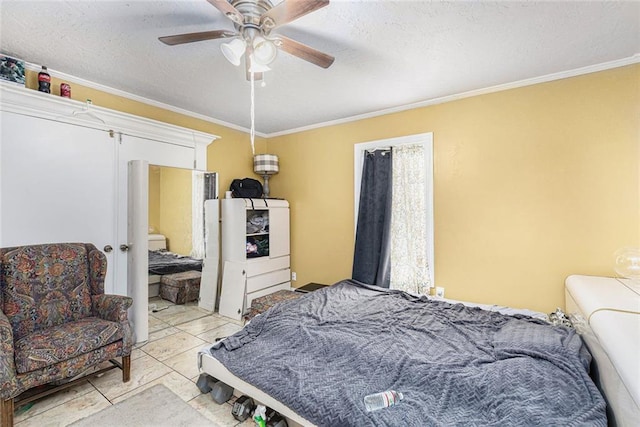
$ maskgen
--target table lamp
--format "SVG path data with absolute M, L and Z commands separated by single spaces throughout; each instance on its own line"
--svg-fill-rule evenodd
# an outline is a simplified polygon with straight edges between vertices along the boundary
M 260 154 L 254 156 L 254 172 L 259 175 L 263 177 L 264 181 L 263 190 L 264 198 L 269 198 L 270 192 L 269 185 L 269 181 L 270 175 L 278 174 L 279 170 L 279 165 L 278 156 L 269 154 Z

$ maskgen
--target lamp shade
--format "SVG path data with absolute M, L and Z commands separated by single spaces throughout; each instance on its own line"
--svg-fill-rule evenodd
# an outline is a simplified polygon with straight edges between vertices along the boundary
M 614 254 L 615 258 L 615 265 L 614 269 L 618 275 L 625 278 L 640 281 L 640 248 L 636 247 L 627 247 L 619 250 Z
M 246 45 L 245 41 L 241 39 L 235 39 L 230 42 L 222 44 L 220 47 L 223 54 L 228 61 L 237 67 L 240 63 L 241 57 L 245 53 Z
M 255 55 L 251 54 L 253 55 L 250 55 L 250 66 L 249 71 L 255 73 L 261 73 L 266 72 L 271 70 L 271 68 L 266 65 L 264 65 L 259 62 L 255 60 Z
M 259 154 L 254 156 L 254 172 L 259 175 L 271 175 L 279 173 L 279 163 L 278 156 L 269 154 Z
M 260 36 L 256 36 L 253 41 L 253 54 L 255 61 L 261 65 L 267 65 L 274 61 L 277 55 L 277 48 L 273 42 L 264 38 Z

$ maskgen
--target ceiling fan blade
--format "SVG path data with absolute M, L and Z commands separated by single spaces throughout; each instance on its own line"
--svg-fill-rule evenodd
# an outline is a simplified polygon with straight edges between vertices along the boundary
M 274 28 L 285 24 L 328 5 L 331 1 L 327 0 L 285 0 L 280 3 L 263 14 L 261 18 L 261 23 L 265 29 L 270 30 Z
M 326 69 L 332 65 L 335 59 L 333 56 L 324 53 L 287 37 L 278 34 L 275 39 L 278 46 L 284 51 L 316 65 Z
M 211 4 L 223 13 L 230 19 L 234 22 L 238 24 L 242 24 L 244 22 L 244 18 L 242 14 L 233 6 L 226 0 L 206 0 Z
M 223 38 L 228 38 L 237 36 L 239 34 L 231 31 L 221 30 L 214 30 L 216 31 L 211 31 L 192 33 L 178 35 L 159 37 L 160 41 L 168 45 L 175 45 L 200 41 Z

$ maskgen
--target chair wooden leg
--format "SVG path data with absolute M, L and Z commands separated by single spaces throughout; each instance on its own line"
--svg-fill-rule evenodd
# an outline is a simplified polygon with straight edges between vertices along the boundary
M 123 382 L 128 382 L 130 379 L 130 372 L 131 362 L 130 355 L 128 355 L 122 357 L 122 364 Z
M 0 423 L 2 427 L 13 427 L 14 409 L 14 402 L 13 398 L 5 400 L 0 398 L 0 416 L 1 420 Z

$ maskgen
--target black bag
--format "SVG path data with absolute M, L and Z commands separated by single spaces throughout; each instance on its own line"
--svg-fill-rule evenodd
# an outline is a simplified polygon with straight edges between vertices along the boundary
M 261 198 L 263 194 L 263 188 L 261 183 L 257 180 L 250 178 L 245 178 L 243 179 L 234 179 L 230 185 L 230 189 L 234 198 Z

